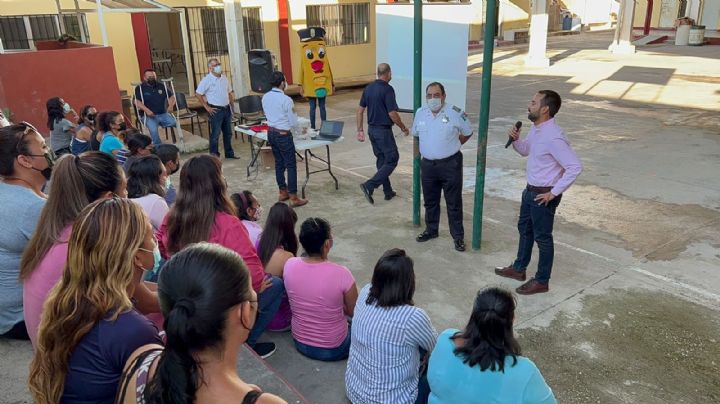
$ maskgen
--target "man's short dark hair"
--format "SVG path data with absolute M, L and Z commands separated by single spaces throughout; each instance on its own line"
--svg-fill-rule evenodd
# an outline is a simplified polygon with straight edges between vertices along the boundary
M 274 71 L 271 76 L 271 85 L 274 87 L 278 87 L 285 81 L 285 77 L 282 71 Z
M 426 88 L 426 94 L 430 87 L 437 86 L 440 88 L 442 96 L 443 95 L 445 95 L 445 90 L 444 85 L 438 82 L 433 82 L 429 84 L 428 85 Z
M 166 164 L 171 161 L 176 162 L 179 157 L 179 149 L 176 145 L 172 144 L 161 144 L 154 147 L 154 151 L 156 155 L 160 158 L 163 164 Z
M 562 103 L 560 95 L 556 92 L 552 90 L 541 90 L 537 92 L 544 96 L 541 101 L 541 106 L 548 106 L 549 110 L 549 114 L 551 118 L 555 116 L 560 109 Z
M 323 246 L 326 240 L 330 239 L 331 235 L 331 230 L 329 222 L 322 218 L 308 218 L 302 223 L 300 231 L 299 240 L 308 256 L 319 256 L 322 252 Z
M 151 72 L 155 73 L 156 71 L 152 68 L 148 68 L 143 71 L 143 75 L 144 75 L 149 72 Z

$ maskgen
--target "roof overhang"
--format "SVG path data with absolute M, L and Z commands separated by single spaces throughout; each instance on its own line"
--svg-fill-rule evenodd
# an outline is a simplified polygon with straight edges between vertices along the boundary
M 103 11 L 109 13 L 138 13 L 169 12 L 174 12 L 178 11 L 155 0 L 99 0 L 103 7 Z M 77 8 L 64 8 L 61 12 L 75 12 L 79 11 L 86 12 L 90 12 L 97 11 L 97 5 L 96 1 L 90 0 L 79 0 L 76 2 Z

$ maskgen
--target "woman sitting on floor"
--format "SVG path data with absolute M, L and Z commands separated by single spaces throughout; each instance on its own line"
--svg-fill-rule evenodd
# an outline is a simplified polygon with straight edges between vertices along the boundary
M 127 188 L 129 198 L 142 207 L 146 214 L 149 218 L 155 230 L 159 229 L 167 213 L 169 212 L 169 208 L 164 198 L 165 194 L 165 185 L 167 178 L 166 170 L 159 157 L 152 155 L 148 155 L 135 160 L 128 172 L 128 183 Z
M 251 191 L 246 190 L 239 193 L 234 193 L 231 195 L 231 199 L 238 213 L 238 217 L 242 222 L 248 232 L 249 237 L 252 244 L 257 249 L 260 236 L 263 230 L 262 226 L 258 223 L 261 219 L 263 210 L 259 202 L 255 196 Z

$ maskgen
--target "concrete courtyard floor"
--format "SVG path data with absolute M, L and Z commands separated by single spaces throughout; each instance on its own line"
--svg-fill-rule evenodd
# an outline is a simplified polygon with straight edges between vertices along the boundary
M 553 66 L 543 69 L 524 68 L 525 47 L 500 48 L 495 53 L 481 251 L 454 252 L 444 216 L 440 237 L 422 245 L 413 239 L 422 229 L 412 226 L 412 139 L 397 137 L 402 159 L 392 179 L 399 198 L 368 205 L 357 186 L 375 172 L 370 144 L 354 141 L 354 114 L 361 89 L 343 89 L 328 100 L 328 118 L 346 121 L 344 142 L 332 146 L 333 169 L 341 184 L 337 192 L 327 173 L 313 175 L 306 191 L 311 203 L 297 210 L 301 221 L 310 216 L 323 216 L 332 222 L 335 244 L 330 259 L 351 268 L 360 288 L 368 282 L 376 259 L 390 247 L 403 247 L 414 260 L 417 280 L 416 305 L 428 311 L 438 332 L 449 327 L 462 328 L 468 319 L 475 293 L 490 284 L 514 289 L 520 283 L 493 275 L 492 267 L 511 263 L 517 246 L 516 222 L 524 177 L 525 160 L 504 147 L 506 128 L 517 120 L 526 122 L 526 102 L 540 89 L 554 89 L 563 96 L 563 106 L 557 118 L 586 167 L 582 175 L 562 198 L 555 227 L 556 254 L 550 293 L 527 297 L 519 295 L 515 326 L 523 352 L 536 363 L 561 403 L 720 403 L 720 113 L 720 47 L 648 46 L 629 56 L 611 55 L 606 49 L 612 37 L 609 32 L 550 38 L 548 50 Z M 325 363 L 306 359 L 294 350 L 290 334 L 267 334 L 264 338 L 278 343 L 278 351 L 266 362 L 312 403 L 346 403 L 344 388 L 345 362 Z M 0 403 L 27 402 L 26 376 L 32 352 L 28 343 L 0 341 Z M 276 196 L 273 170 L 262 170 L 246 179 L 247 144 L 235 142 L 244 159 L 225 163 L 224 171 L 232 190 L 249 189 L 256 193 L 267 211 Z M 463 147 L 465 171 L 465 227 L 468 246 L 471 238 L 476 146 L 475 137 Z M 469 55 L 467 112 L 477 128 L 482 53 Z M 240 367 L 240 374 L 251 383 L 258 372 Z M 307 114 L 308 103 L 296 99 L 298 113 Z M 261 381 L 268 392 L 277 383 Z M 535 272 L 537 252 L 529 270 Z

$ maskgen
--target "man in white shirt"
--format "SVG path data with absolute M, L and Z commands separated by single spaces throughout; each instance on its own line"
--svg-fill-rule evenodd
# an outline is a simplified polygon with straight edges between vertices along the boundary
M 421 157 L 421 173 L 425 212 L 426 229 L 416 239 L 419 243 L 438 237 L 441 191 L 445 196 L 449 227 L 456 251 L 465 251 L 462 196 L 463 182 L 463 158 L 460 148 L 470 137 L 473 131 L 465 113 L 458 107 L 445 103 L 446 96 L 444 87 L 441 83 L 433 82 L 426 87 L 427 105 L 419 108 L 415 116 L 411 131 L 413 135 L 418 137 Z
M 217 58 L 211 58 L 208 63 L 209 73 L 202 79 L 197 88 L 196 91 L 203 106 L 209 115 L 210 128 L 210 136 L 209 145 L 210 153 L 218 157 L 220 156 L 218 149 L 219 143 L 219 133 L 222 129 L 223 135 L 224 153 L 226 159 L 239 159 L 234 153 L 231 142 L 232 132 L 232 114 L 231 103 L 234 102 L 234 93 L 226 76 L 222 74 L 222 67 Z
M 294 111 L 294 104 L 291 98 L 284 94 L 286 83 L 284 74 L 279 71 L 274 71 L 271 78 L 272 90 L 265 94 L 262 99 L 263 110 L 267 119 L 268 129 L 268 140 L 271 146 L 275 160 L 276 181 L 279 188 L 279 201 L 289 200 L 293 208 L 305 205 L 308 201 L 297 196 L 297 176 L 296 151 L 291 130 L 297 123 L 297 116 Z M 287 183 L 285 177 L 285 171 L 287 171 Z

